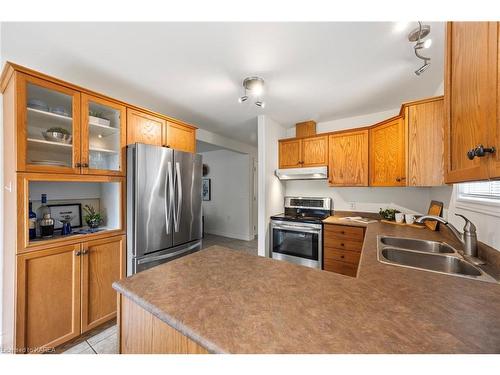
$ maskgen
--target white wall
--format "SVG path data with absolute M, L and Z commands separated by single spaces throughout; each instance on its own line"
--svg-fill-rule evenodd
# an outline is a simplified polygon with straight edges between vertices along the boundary
M 209 173 L 204 178 L 211 178 L 211 201 L 203 201 L 203 211 L 205 227 L 205 232 L 243 240 L 250 240 L 254 238 L 253 229 L 252 211 L 253 200 L 252 175 L 253 159 L 250 155 L 238 153 L 227 150 L 208 151 L 200 154 L 203 158 L 203 164 L 208 165 Z
M 252 155 L 253 157 L 257 157 L 257 148 L 253 146 L 232 139 L 209 131 L 202 129 L 198 129 L 196 136 L 197 140 L 212 144 L 220 147 L 238 152 Z
M 360 115 L 358 116 L 317 123 L 317 133 L 321 133 L 334 131 L 347 129 L 359 127 L 369 126 L 394 116 L 398 114 L 400 110 L 399 107 L 390 110 L 368 114 Z M 291 127 L 293 128 L 287 129 L 287 137 L 295 137 L 295 127 Z
M 359 187 L 329 187 L 327 180 L 298 180 L 298 181 L 285 181 L 285 195 L 289 195 L 293 196 L 297 195 L 319 197 L 331 197 L 334 204 L 334 210 L 351 211 L 378 212 L 380 208 L 396 208 L 404 212 L 413 213 L 422 213 L 426 212 L 430 201 L 430 188 L 403 188 L 389 187 L 385 188 Z
M 282 182 L 275 177 L 274 172 L 278 164 L 278 140 L 286 137 L 286 129 L 282 126 L 267 116 L 261 115 L 258 119 L 258 186 L 258 254 L 261 256 L 269 256 L 269 217 L 283 211 L 284 189 Z

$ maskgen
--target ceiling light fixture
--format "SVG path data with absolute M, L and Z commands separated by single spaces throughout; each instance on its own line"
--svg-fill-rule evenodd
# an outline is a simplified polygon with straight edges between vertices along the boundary
M 261 97 L 264 92 L 264 79 L 257 77 L 248 77 L 243 80 L 244 95 L 238 99 L 239 103 L 242 103 L 246 101 L 251 97 L 255 99 L 255 105 L 259 107 L 264 108 L 265 104 Z
M 421 55 L 419 51 L 424 48 L 429 48 L 432 43 L 432 39 L 422 40 L 430 34 L 430 25 L 423 25 L 419 20 L 418 22 L 419 27 L 411 31 L 408 36 L 408 40 L 411 42 L 415 42 L 414 48 L 414 52 L 416 57 L 424 61 L 423 65 L 415 71 L 415 74 L 419 76 L 430 66 L 430 62 L 431 58 L 427 57 Z

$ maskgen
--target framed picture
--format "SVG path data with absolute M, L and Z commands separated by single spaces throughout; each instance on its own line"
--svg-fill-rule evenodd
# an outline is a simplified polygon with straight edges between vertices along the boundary
M 47 205 L 50 209 L 51 215 L 54 220 L 54 229 L 56 230 L 62 228 L 62 221 L 68 219 L 66 218 L 71 218 L 70 223 L 72 228 L 78 228 L 82 226 L 82 222 L 81 203 L 72 203 L 70 204 L 59 204 Z
M 429 207 L 428 211 L 428 215 L 439 216 L 441 216 L 443 209 L 443 202 L 436 201 L 432 200 Z M 439 222 L 438 222 L 434 220 L 429 220 L 425 222 L 425 224 L 429 229 L 435 231 L 439 229 Z
M 210 201 L 211 199 L 211 179 L 209 178 L 206 178 L 202 179 L 202 200 L 205 201 Z

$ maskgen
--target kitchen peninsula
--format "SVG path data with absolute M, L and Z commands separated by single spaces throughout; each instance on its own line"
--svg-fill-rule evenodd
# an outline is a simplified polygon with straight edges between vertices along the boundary
M 377 260 L 377 234 L 444 241 L 452 245 L 459 246 L 446 231 L 438 232 L 378 223 L 367 224 L 358 274 L 355 278 L 295 265 L 267 258 L 254 256 L 215 246 L 117 282 L 113 285 L 119 294 L 119 344 L 121 353 L 429 353 L 496 353 L 500 351 L 500 285 L 383 264 Z M 488 252 L 481 244 L 480 254 L 488 257 Z

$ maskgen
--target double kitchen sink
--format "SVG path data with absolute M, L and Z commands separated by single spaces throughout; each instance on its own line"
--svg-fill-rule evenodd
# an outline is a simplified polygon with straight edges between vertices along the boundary
M 499 283 L 496 279 L 486 273 L 481 269 L 470 262 L 455 249 L 447 244 L 442 242 L 431 241 L 397 237 L 382 236 L 378 235 L 377 239 L 378 259 L 381 263 L 427 271 L 473 279 L 486 282 Z

